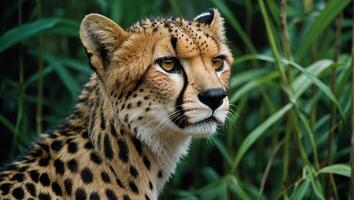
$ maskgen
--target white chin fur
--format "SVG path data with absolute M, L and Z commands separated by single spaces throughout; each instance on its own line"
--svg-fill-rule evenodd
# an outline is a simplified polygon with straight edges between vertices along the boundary
M 195 137 L 207 137 L 211 135 L 216 132 L 218 124 L 216 121 L 208 121 L 206 122 L 199 123 L 195 124 L 192 124 L 185 128 L 183 130 L 184 133 Z

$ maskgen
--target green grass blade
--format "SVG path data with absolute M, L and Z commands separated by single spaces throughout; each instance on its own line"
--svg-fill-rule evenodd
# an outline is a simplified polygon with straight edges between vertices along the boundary
M 312 81 L 306 74 L 302 73 L 293 81 L 292 86 L 294 88 L 295 92 L 294 98 L 296 99 L 300 97 L 309 87 L 312 83 Z M 330 68 L 334 61 L 325 59 L 326 60 L 320 60 L 306 67 L 306 70 L 314 76 L 318 76 L 324 71 L 329 68 Z
M 0 53 L 1 53 L 8 48 L 26 39 L 42 34 L 44 31 L 52 29 L 59 26 L 64 27 L 68 27 L 71 29 L 75 29 L 76 32 L 78 37 L 79 24 L 77 22 L 70 20 L 61 19 L 53 18 L 46 18 L 48 19 L 43 19 L 21 25 L 9 30 L 2 35 L 1 34 L 0 41 Z
M 255 129 L 248 135 L 239 148 L 239 149 L 234 160 L 233 165 L 231 172 L 232 173 L 234 173 L 244 155 L 255 142 L 267 131 L 269 127 L 280 120 L 293 106 L 292 104 L 288 103 L 282 108 L 278 111 L 272 115 Z
M 53 66 L 55 71 L 57 72 L 59 77 L 62 81 L 63 83 L 71 94 L 73 98 L 76 98 L 77 94 L 78 95 L 80 88 L 79 84 L 71 74 L 63 65 L 58 58 L 55 57 L 48 54 L 44 54 L 44 59 L 48 61 L 50 65 L 52 65 Z
M 238 73 L 236 75 L 232 76 L 230 82 L 229 86 L 230 88 L 234 88 L 244 83 L 255 79 L 265 74 L 270 71 L 267 69 L 251 69 L 253 70 L 248 70 L 244 72 Z
M 256 88 L 260 88 L 261 86 L 265 85 L 275 79 L 279 77 L 279 72 L 275 71 L 261 77 L 255 80 L 253 80 L 243 86 L 236 92 L 230 97 L 230 102 L 233 103 L 234 103 L 244 96 L 244 95 L 249 94 Z
M 14 134 L 16 134 L 16 128 L 14 124 L 9 121 L 6 117 L 0 114 L 0 123 L 1 123 L 7 128 Z
M 350 178 L 351 176 L 351 169 L 350 165 L 346 164 L 335 164 L 333 165 L 327 166 L 323 168 L 318 171 L 318 175 L 321 174 L 334 174 L 344 176 Z
M 300 71 L 305 75 L 330 99 L 337 107 L 342 117 L 344 117 L 344 113 L 339 103 L 339 102 L 333 93 L 330 88 L 321 81 L 314 75 L 306 69 L 297 64 L 298 63 L 292 62 L 290 60 L 289 64 L 294 67 Z
M 293 193 L 293 198 L 290 199 L 297 200 L 303 200 L 305 196 L 309 191 L 310 187 L 311 189 L 310 185 L 311 183 L 309 179 L 305 179 L 303 182 L 302 181 L 298 187 L 297 186 Z
M 334 19 L 351 1 L 352 0 L 336 0 L 332 1 L 329 1 L 329 2 L 324 10 L 323 10 L 310 27 L 303 35 L 303 38 L 299 47 L 296 54 L 296 60 L 299 61 L 304 57 L 313 43 L 318 39 L 320 34 L 324 31 L 326 27 L 332 23 Z
M 280 73 L 281 80 L 282 80 L 286 87 L 288 87 L 288 83 L 287 78 L 283 64 L 281 61 L 281 57 L 278 49 L 277 42 L 275 35 L 275 30 L 273 29 L 266 10 L 263 0 L 258 0 L 258 1 L 261 11 L 263 19 L 266 29 L 268 40 L 271 47 L 272 51 L 275 61 L 276 66 L 277 66 Z M 291 94 L 291 87 L 290 89 L 290 96 Z

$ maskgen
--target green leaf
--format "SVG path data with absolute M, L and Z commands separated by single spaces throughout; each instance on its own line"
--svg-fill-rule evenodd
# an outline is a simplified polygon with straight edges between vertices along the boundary
M 302 95 L 309 87 L 312 84 L 313 80 L 309 78 L 307 74 L 302 73 L 293 81 L 292 86 L 294 89 L 295 93 L 294 98 L 296 98 L 296 99 Z M 325 60 L 320 60 L 306 67 L 307 73 L 308 72 L 314 76 L 318 76 L 324 71 L 330 67 L 333 63 L 333 61 L 331 60 L 323 59 Z
M 229 175 L 227 176 L 229 188 L 231 189 L 231 191 L 238 195 L 239 195 L 240 199 L 244 200 L 248 200 L 250 199 L 247 194 L 243 189 L 239 183 L 239 182 L 236 177 L 232 175 Z
M 339 102 L 329 87 L 322 82 L 314 75 L 306 69 L 297 64 L 297 63 L 290 61 L 289 64 L 294 67 L 300 71 L 305 75 L 330 99 L 337 107 L 342 117 L 344 117 L 344 113 L 339 103 Z
M 336 164 L 332 165 L 324 167 L 318 171 L 318 174 L 334 174 L 348 177 L 349 179 L 351 176 L 351 169 L 350 165 L 346 164 Z
M 244 72 L 237 73 L 237 74 L 231 77 L 230 84 L 229 83 L 230 88 L 234 88 L 242 84 L 242 83 L 251 81 L 265 74 L 270 71 L 267 69 L 251 69 L 253 70 L 248 70 Z M 236 61 L 233 63 L 237 62 L 239 61 Z M 237 60 L 236 58 L 235 60 Z
M 260 87 L 265 85 L 275 79 L 279 77 L 279 72 L 275 71 L 256 79 L 251 81 L 246 84 L 237 90 L 230 98 L 230 102 L 233 103 L 240 99 L 241 98 L 246 94 L 250 94 L 255 88 L 260 88 Z
M 76 82 L 74 77 L 71 74 L 60 61 L 61 60 L 57 58 L 48 54 L 44 54 L 44 59 L 48 61 L 51 66 L 53 66 L 54 70 L 58 73 L 59 78 L 61 79 L 63 83 L 71 94 L 73 98 L 76 98 L 80 90 L 80 86 L 79 86 L 78 82 Z
M 290 199 L 297 200 L 303 200 L 305 196 L 311 187 L 310 186 L 311 183 L 309 179 L 306 179 L 302 182 L 301 182 L 299 186 L 295 188 L 294 192 L 293 193 L 293 198 Z
M 293 106 L 292 104 L 288 103 L 281 109 L 272 115 L 255 129 L 248 135 L 241 145 L 238 151 L 234 160 L 233 165 L 231 172 L 234 173 L 238 166 L 240 161 L 251 146 L 266 132 L 270 126 L 279 121 L 281 117 L 283 117 Z
M 51 30 L 53 34 L 53 29 L 56 28 L 67 28 L 66 31 L 70 30 L 74 30 L 77 32 L 76 34 L 78 37 L 79 25 L 76 21 L 64 19 L 52 18 L 45 18 L 47 19 L 42 19 L 17 26 L 9 30 L 2 35 L 1 34 L 0 41 L 0 53 L 1 53 L 8 48 L 22 41 L 41 34 L 47 31 Z
M 318 39 L 320 34 L 322 34 L 326 27 L 330 24 L 331 24 L 334 18 L 352 1 L 350 0 L 337 0 L 335 1 L 329 1 L 329 2 L 326 7 L 314 21 L 309 27 L 310 27 L 303 35 L 303 40 L 299 43 L 301 44 L 298 49 L 296 55 L 297 61 L 302 60 L 303 57 L 306 53 L 311 45 Z
M 6 117 L 0 114 L 0 123 L 1 123 L 7 128 L 14 134 L 16 133 L 16 128 L 14 124 L 9 121 Z

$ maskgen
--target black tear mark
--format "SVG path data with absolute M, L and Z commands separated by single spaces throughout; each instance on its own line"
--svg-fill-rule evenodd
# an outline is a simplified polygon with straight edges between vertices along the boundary
M 184 83 L 184 84 L 180 93 L 177 98 L 175 108 L 176 106 L 176 114 L 172 116 L 170 116 L 171 121 L 172 121 L 179 127 L 183 129 L 184 128 L 187 126 L 188 126 L 188 122 L 186 120 L 184 115 L 184 111 L 182 107 L 184 94 L 188 84 L 188 79 L 186 73 L 183 68 L 184 67 L 181 67 L 181 71 L 183 75 Z

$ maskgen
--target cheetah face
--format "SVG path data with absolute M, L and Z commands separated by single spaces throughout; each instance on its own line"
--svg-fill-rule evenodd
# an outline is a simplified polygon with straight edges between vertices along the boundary
M 178 18 L 146 20 L 136 24 L 126 31 L 110 20 L 100 15 L 89 15 L 82 22 L 80 36 L 90 58 L 90 62 L 106 88 L 107 94 L 115 108 L 119 119 L 125 123 L 137 135 L 148 132 L 155 134 L 161 129 L 193 136 L 207 136 L 215 132 L 218 125 L 225 121 L 229 108 L 229 102 L 226 91 L 230 74 L 230 66 L 232 62 L 232 55 L 225 42 L 223 20 L 216 9 L 210 9 L 198 16 L 192 21 Z

